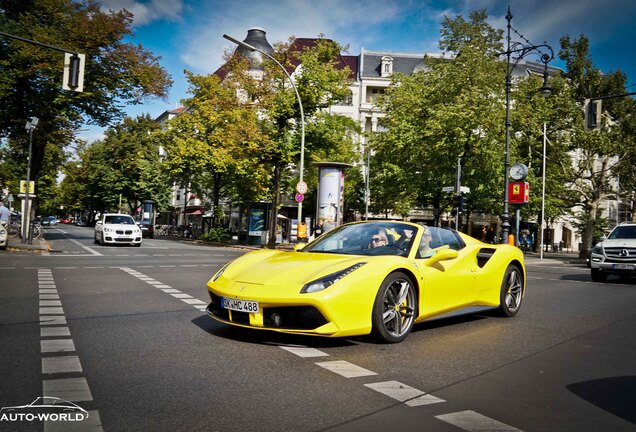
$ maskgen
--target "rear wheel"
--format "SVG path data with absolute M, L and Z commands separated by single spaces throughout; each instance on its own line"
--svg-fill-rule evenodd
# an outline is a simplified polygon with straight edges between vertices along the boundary
M 523 298 L 523 290 L 524 284 L 523 275 L 520 269 L 516 266 L 511 264 L 507 269 L 504 275 L 501 287 L 500 302 L 500 311 L 505 316 L 511 317 L 516 315 L 520 309 Z
M 410 332 L 413 326 L 415 318 L 417 297 L 414 286 L 410 278 L 405 274 L 400 272 L 396 272 L 389 275 L 383 282 L 376 296 L 372 314 L 372 323 L 374 336 L 381 341 L 387 343 L 393 343 L 400 342 L 406 338 Z

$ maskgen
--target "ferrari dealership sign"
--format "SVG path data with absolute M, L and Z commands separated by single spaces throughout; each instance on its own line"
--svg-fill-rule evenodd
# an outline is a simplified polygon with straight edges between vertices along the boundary
M 529 182 L 509 182 L 509 203 L 514 204 L 525 204 L 529 202 Z

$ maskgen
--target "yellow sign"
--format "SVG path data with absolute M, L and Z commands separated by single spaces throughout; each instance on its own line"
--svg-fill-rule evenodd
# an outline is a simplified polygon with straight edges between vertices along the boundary
M 24 180 L 21 180 L 20 183 L 20 193 L 26 193 L 26 183 L 28 183 Z M 34 193 L 34 181 L 30 181 L 29 184 L 29 193 Z
M 514 184 L 513 187 L 513 194 L 517 195 L 521 193 L 521 189 L 519 184 Z

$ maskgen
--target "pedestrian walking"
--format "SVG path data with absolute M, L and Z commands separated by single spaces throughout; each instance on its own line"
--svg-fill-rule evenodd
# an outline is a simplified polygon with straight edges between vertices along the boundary
M 10 210 L 6 207 L 5 206 L 3 201 L 0 201 L 0 222 L 5 224 L 9 224 L 11 215 Z

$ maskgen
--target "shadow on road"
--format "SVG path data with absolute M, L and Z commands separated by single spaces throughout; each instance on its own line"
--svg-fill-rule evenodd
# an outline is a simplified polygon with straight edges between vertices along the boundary
M 569 385 L 566 388 L 579 397 L 610 413 L 636 425 L 636 376 L 619 376 L 581 382 Z

